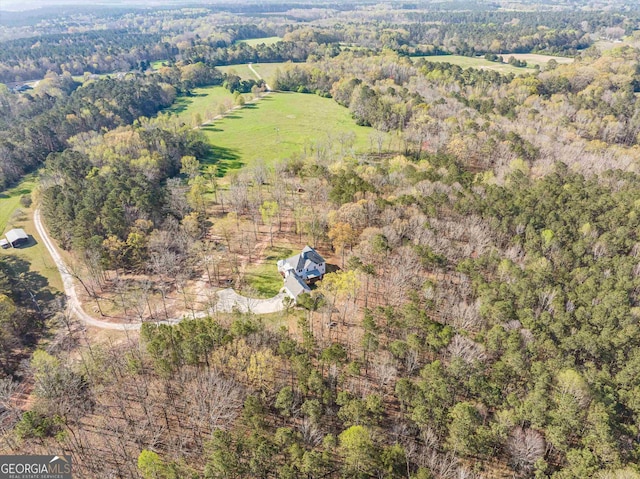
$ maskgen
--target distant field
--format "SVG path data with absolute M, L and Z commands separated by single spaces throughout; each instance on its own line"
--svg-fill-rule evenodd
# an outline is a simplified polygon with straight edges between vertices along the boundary
M 616 41 L 608 40 L 597 40 L 594 44 L 599 50 L 603 52 L 624 46 L 630 46 L 636 48 L 640 47 L 640 39 L 635 38 L 632 36 L 626 36 L 620 40 Z
M 151 62 L 151 67 L 153 70 L 157 70 L 163 66 L 163 63 L 167 62 L 167 60 L 159 60 Z
M 89 80 L 97 78 L 101 78 L 99 79 L 110 77 L 116 77 L 117 73 L 108 73 L 104 74 L 92 74 L 89 78 Z M 80 82 L 84 82 L 85 80 L 84 75 L 75 75 L 71 77 L 76 81 Z
M 491 62 L 483 58 L 462 56 L 458 55 L 435 55 L 433 56 L 416 56 L 411 58 L 415 60 L 422 58 L 427 61 L 448 63 L 460 66 L 464 69 L 470 68 L 494 70 L 504 74 L 513 73 L 516 75 L 520 75 L 530 73 L 534 70 L 532 66 L 528 66 L 523 68 L 515 67 L 511 65 L 504 63 Z M 502 55 L 506 59 L 512 55 Z
M 282 70 L 292 62 L 287 62 L 285 63 L 256 63 L 252 64 L 253 68 L 258 72 L 267 83 L 271 83 L 275 75 L 276 70 Z M 233 71 L 244 80 L 251 79 L 256 80 L 255 76 L 248 67 L 248 64 L 240 64 L 236 65 L 216 67 L 222 72 L 226 73 Z
M 196 114 L 200 114 L 204 122 L 208 118 L 212 118 L 219 114 L 219 106 L 226 100 L 233 101 L 233 95 L 225 88 L 221 86 L 210 86 L 208 87 L 196 88 L 192 90 L 192 96 L 184 96 L 177 99 L 172 106 L 163 111 L 173 113 L 187 123 L 192 122 L 193 118 Z
M 34 242 L 20 248 L 14 249 L 0 250 L 0 255 L 11 255 L 23 260 L 31 265 L 31 270 L 38 273 L 47 279 L 49 286 L 59 291 L 63 290 L 60 276 L 54 263 L 36 231 L 32 220 L 33 208 L 25 208 L 21 206 L 19 200 L 22 195 L 30 194 L 37 183 L 33 175 L 30 175 L 14 188 L 0 193 L 0 231 L 2 235 L 12 228 L 23 228 L 28 235 L 32 236 Z
M 512 56 L 517 59 L 526 61 L 530 65 L 539 65 L 543 68 L 551 59 L 555 60 L 559 64 L 569 64 L 574 62 L 573 58 L 529 53 L 530 54 L 507 54 L 503 55 L 505 60 Z
M 369 137 L 376 130 L 356 125 L 348 110 L 331 100 L 311 94 L 284 93 L 275 93 L 224 118 L 202 128 L 213 147 L 213 157 L 221 166 L 221 172 L 251 164 L 260 158 L 268 163 L 278 159 L 288 157 L 307 148 L 307 154 L 312 155 L 312 147 L 320 143 L 324 148 L 341 149 L 340 137 L 352 132 L 355 136 L 354 149 L 358 151 L 369 151 Z
M 236 43 L 245 43 L 250 46 L 254 47 L 260 44 L 270 45 L 278 42 L 282 41 L 282 37 L 274 36 L 272 37 L 268 37 L 252 39 L 241 40 Z

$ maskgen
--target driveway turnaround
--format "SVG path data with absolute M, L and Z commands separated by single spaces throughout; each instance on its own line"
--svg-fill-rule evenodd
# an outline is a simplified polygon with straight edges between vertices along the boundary
M 67 307 L 79 320 L 90 326 L 98 328 L 116 330 L 139 330 L 142 323 L 138 322 L 123 323 L 111 322 L 98 319 L 90 315 L 83 310 L 76 291 L 74 278 L 47 233 L 41 219 L 40 210 L 36 209 L 34 213 L 34 223 L 37 231 L 55 263 L 62 278 L 65 294 L 67 298 Z M 270 299 L 254 299 L 238 295 L 233 289 L 229 288 L 217 292 L 218 302 L 212 311 L 221 312 L 231 312 L 235 309 L 243 313 L 266 314 L 282 311 L 284 307 L 284 292 Z M 187 313 L 183 317 L 154 322 L 154 324 L 175 324 L 188 317 Z M 199 312 L 195 314 L 196 318 L 205 317 L 209 312 Z

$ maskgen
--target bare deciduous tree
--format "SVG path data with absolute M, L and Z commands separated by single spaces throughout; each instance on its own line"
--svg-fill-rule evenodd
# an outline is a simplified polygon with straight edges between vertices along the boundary
M 544 456 L 546 445 L 545 439 L 541 433 L 532 429 L 525 429 L 518 427 L 511 432 L 507 442 L 507 448 L 511 457 L 512 463 L 519 469 L 530 470 L 533 465 L 536 461 Z

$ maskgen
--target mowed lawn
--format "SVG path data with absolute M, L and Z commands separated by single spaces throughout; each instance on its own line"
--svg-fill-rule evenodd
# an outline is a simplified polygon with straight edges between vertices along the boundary
M 304 94 L 284 92 L 277 92 L 230 114 L 224 118 L 202 128 L 213 148 L 213 161 L 218 162 L 222 173 L 229 169 L 236 169 L 263 159 L 267 164 L 275 160 L 289 157 L 296 153 L 302 153 L 306 149 L 307 155 L 312 156 L 316 145 L 331 151 L 341 151 L 344 146 L 350 149 L 344 140 L 347 135 L 354 135 L 353 149 L 357 152 L 370 151 L 370 136 L 376 131 L 371 128 L 358 126 L 352 118 L 348 110 L 331 99 L 323 98 L 313 94 Z
M 36 185 L 36 180 L 33 175 L 29 175 L 16 187 L 0 193 L 0 231 L 3 235 L 12 228 L 23 228 L 30 237 L 30 243 L 19 248 L 11 248 L 4 250 L 0 250 L 0 255 L 12 256 L 19 260 L 26 267 L 29 263 L 31 271 L 44 278 L 52 290 L 62 291 L 62 282 L 58 271 L 46 248 L 36 231 L 33 221 L 33 206 L 27 208 L 20 205 L 20 197 L 31 193 Z
M 20 200 L 21 196 L 30 194 L 32 192 L 35 185 L 35 179 L 32 175 L 28 175 L 20 184 L 8 190 L 6 190 L 0 193 L 0 233 L 4 233 L 8 223 L 13 214 L 20 206 Z
M 523 75 L 534 71 L 533 64 L 526 67 L 515 67 L 506 63 L 491 62 L 480 57 L 471 57 L 456 55 L 433 55 L 431 56 L 415 56 L 411 58 L 415 61 L 422 58 L 426 61 L 448 63 L 459 66 L 464 69 L 470 68 L 494 70 L 504 74 L 512 73 L 516 75 Z M 502 56 L 506 60 L 509 58 L 510 54 L 506 54 Z
M 225 88 L 221 86 L 208 86 L 210 87 L 194 88 L 191 96 L 184 96 L 178 97 L 171 107 L 164 110 L 165 113 L 171 113 L 176 115 L 186 123 L 192 122 L 196 114 L 200 114 L 204 122 L 208 118 L 212 118 L 219 114 L 219 107 L 227 100 L 233 103 L 234 96 Z
M 244 277 L 246 285 L 243 291 L 250 296 L 254 295 L 261 298 L 269 298 L 275 296 L 283 286 L 283 279 L 277 269 L 277 261 L 292 256 L 294 250 L 292 246 L 288 245 L 282 246 L 277 244 L 276 246 L 265 249 L 266 261 L 260 264 L 251 264 L 247 269 Z

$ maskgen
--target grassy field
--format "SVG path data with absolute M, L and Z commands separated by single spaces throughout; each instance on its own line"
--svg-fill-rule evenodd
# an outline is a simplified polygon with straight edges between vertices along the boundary
M 512 73 L 516 75 L 520 75 L 534 72 L 533 66 L 529 65 L 524 68 L 515 67 L 505 63 L 503 64 L 495 62 L 491 62 L 483 58 L 462 56 L 458 55 L 438 55 L 436 56 L 423 56 L 411 57 L 415 60 L 423 58 L 427 61 L 448 63 L 460 66 L 464 69 L 470 68 L 494 70 L 504 74 Z M 511 55 L 507 54 L 502 56 L 506 59 Z
M 227 100 L 233 103 L 233 95 L 225 88 L 221 86 L 208 86 L 210 87 L 195 88 L 192 92 L 192 96 L 184 96 L 177 98 L 173 105 L 163 111 L 173 113 L 187 123 L 191 122 L 196 114 L 200 114 L 204 121 L 219 114 L 219 106 Z
M 162 64 L 168 61 L 166 60 L 157 60 L 150 63 L 151 67 L 153 70 L 157 70 L 161 68 L 164 65 Z
M 244 292 L 255 292 L 260 298 L 269 298 L 275 296 L 283 286 L 283 279 L 277 270 L 277 260 L 289 257 L 293 255 L 293 251 L 290 247 L 278 246 L 277 245 L 272 248 L 265 249 L 266 261 L 261 264 L 253 264 L 248 267 L 244 277 L 247 287 Z
M 271 83 L 275 75 L 276 70 L 280 69 L 284 69 L 286 65 L 291 64 L 291 62 L 285 63 L 256 63 L 252 64 L 253 68 L 258 72 L 267 83 Z M 217 67 L 220 71 L 227 73 L 232 71 L 244 80 L 251 79 L 255 80 L 256 78 L 246 64 L 239 64 L 237 65 L 233 65 Z
M 17 186 L 0 194 L 0 229 L 3 235 L 12 228 L 23 228 L 30 237 L 30 243 L 19 248 L 10 248 L 6 250 L 0 250 L 0 255 L 12 256 L 30 265 L 31 271 L 37 273 L 45 278 L 52 290 L 62 291 L 62 284 L 60 275 L 46 248 L 36 231 L 32 220 L 33 214 L 33 207 L 27 208 L 21 206 L 19 201 L 21 196 L 31 193 L 36 184 L 36 180 L 33 175 L 30 175 Z
M 20 207 L 20 197 L 31 193 L 35 185 L 35 179 L 33 175 L 29 175 L 19 184 L 13 188 L 0 193 L 0 232 L 4 232 L 7 228 L 7 225 L 15 211 Z
M 537 54 L 530 53 L 526 54 L 506 54 L 502 57 L 506 60 L 512 56 L 519 60 L 523 60 L 527 62 L 528 66 L 539 65 L 542 67 L 546 66 L 548 62 L 553 59 L 559 64 L 569 64 L 574 62 L 574 58 Z
M 254 47 L 260 44 L 271 45 L 280 41 L 282 41 L 282 37 L 274 36 L 272 37 L 268 37 L 251 39 L 243 40 L 238 41 L 237 43 L 245 43 L 250 46 Z
M 318 145 L 339 151 L 342 147 L 339 140 L 347 134 L 354 136 L 353 148 L 357 151 L 369 151 L 369 138 L 376 130 L 356 125 L 348 110 L 331 100 L 314 95 L 282 92 L 274 93 L 255 103 L 236 111 L 224 118 L 202 128 L 213 147 L 213 160 L 219 163 L 221 172 L 251 164 L 260 159 L 268 163 L 278 159 L 289 157 L 295 153 L 306 151 L 308 155 L 313 155 L 313 147 Z
M 626 36 L 621 39 L 617 41 L 607 40 L 602 39 L 595 42 L 594 45 L 602 52 L 625 46 L 630 46 L 634 48 L 640 47 L 640 38 L 633 36 Z

